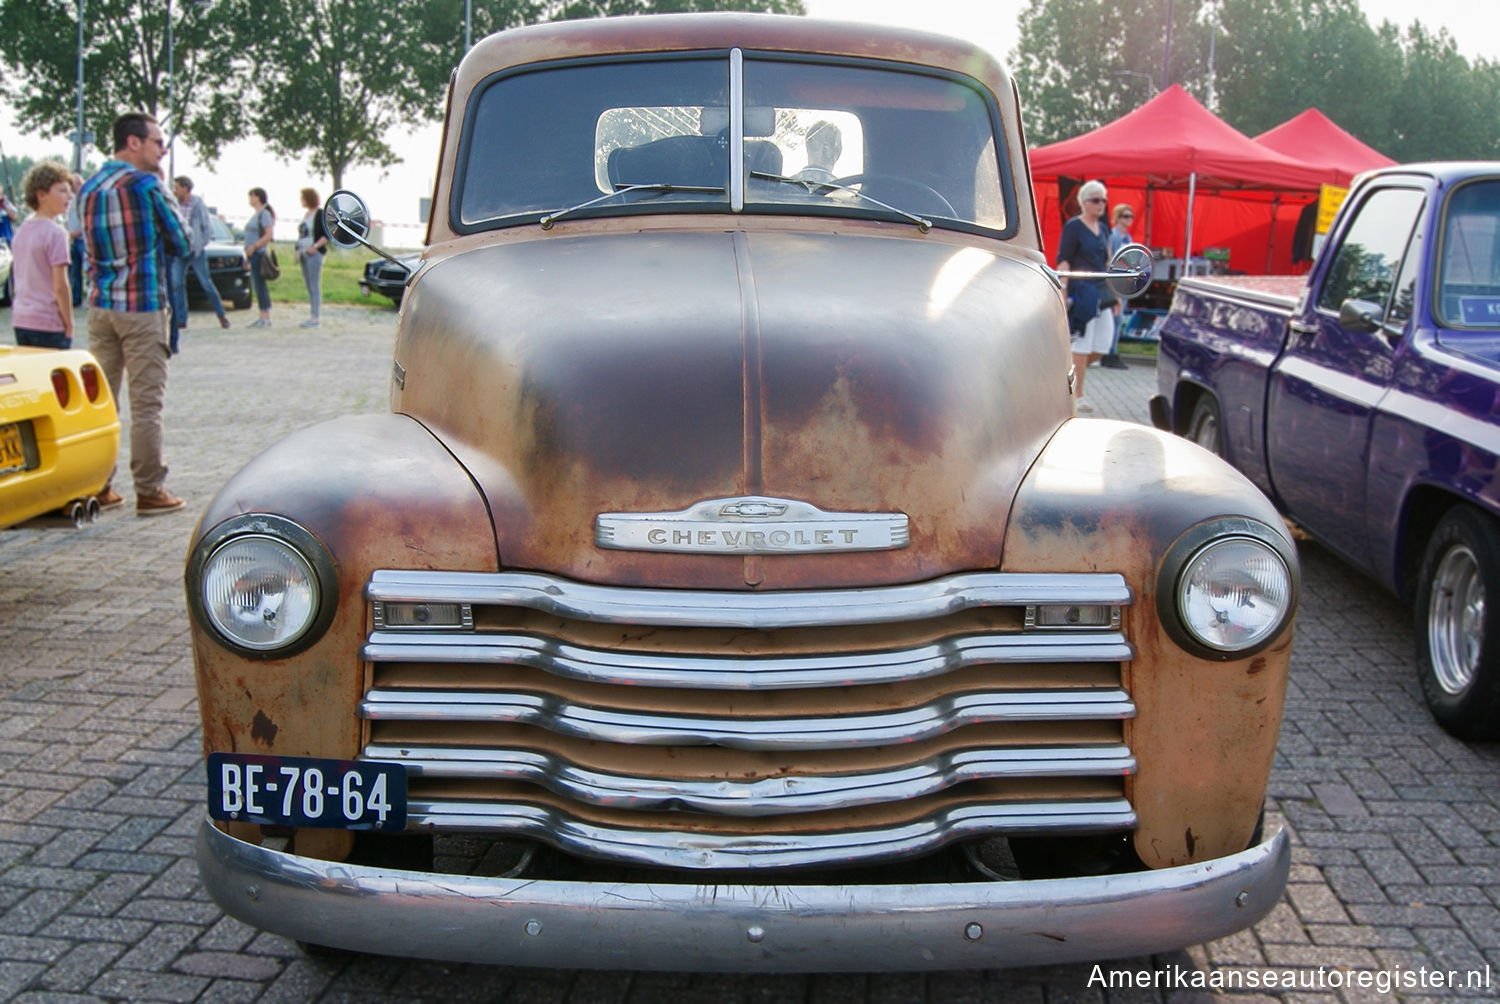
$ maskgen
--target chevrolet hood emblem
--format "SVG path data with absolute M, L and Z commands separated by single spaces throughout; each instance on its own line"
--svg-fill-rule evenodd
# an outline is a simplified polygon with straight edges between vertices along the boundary
M 908 517 L 903 513 L 828 513 L 807 502 L 758 496 L 707 500 L 679 511 L 655 513 L 601 513 L 595 519 L 595 543 L 607 549 L 710 554 L 785 554 L 902 549 L 909 544 Z

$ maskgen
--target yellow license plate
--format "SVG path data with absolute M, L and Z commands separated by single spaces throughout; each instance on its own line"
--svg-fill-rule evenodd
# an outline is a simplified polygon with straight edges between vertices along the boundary
M 26 453 L 21 433 L 21 427 L 17 424 L 0 425 L 0 475 L 22 470 L 27 467 Z

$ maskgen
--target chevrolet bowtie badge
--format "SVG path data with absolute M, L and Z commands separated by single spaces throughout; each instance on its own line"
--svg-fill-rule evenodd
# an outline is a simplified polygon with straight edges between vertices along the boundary
M 600 548 L 706 554 L 791 554 L 883 550 L 905 548 L 909 543 L 908 517 L 902 513 L 828 513 L 807 502 L 758 496 L 732 498 L 707 500 L 676 512 L 598 514 L 595 523 L 595 541 Z

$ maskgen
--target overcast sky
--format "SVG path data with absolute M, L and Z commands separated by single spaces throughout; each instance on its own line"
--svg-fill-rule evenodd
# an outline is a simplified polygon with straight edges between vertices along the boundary
M 810 16 L 910 26 L 959 36 L 985 48 L 1003 62 L 1018 41 L 1017 20 L 1027 0 L 803 0 Z M 197 163 L 188 147 L 175 150 L 175 172 L 193 176 L 197 192 L 234 222 L 249 215 L 245 192 L 254 185 L 266 188 L 283 224 L 294 228 L 298 210 L 297 191 L 309 184 L 327 196 L 328 179 L 312 177 L 305 166 L 278 161 L 251 140 L 231 146 L 213 171 Z M 420 244 L 422 229 L 417 224 L 419 198 L 431 193 L 440 129 L 434 126 L 392 141 L 405 161 L 386 172 L 360 167 L 346 173 L 346 186 L 364 195 L 375 218 L 388 222 L 388 241 L 405 245 Z M 1500 5 L 1489 0 L 1359 0 L 1373 24 L 1390 19 L 1403 26 L 1418 18 L 1432 29 L 1447 27 L 1465 57 L 1500 60 Z M 0 140 L 7 154 L 64 154 L 69 148 L 65 139 L 46 140 L 17 133 L 11 109 L 0 101 Z

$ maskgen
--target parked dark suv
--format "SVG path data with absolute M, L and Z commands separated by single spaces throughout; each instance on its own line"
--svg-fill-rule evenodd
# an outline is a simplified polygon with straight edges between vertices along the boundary
M 212 232 L 206 252 L 210 275 L 220 296 L 227 306 L 232 305 L 236 310 L 250 307 L 252 297 L 249 268 L 243 249 L 227 225 L 216 217 L 210 217 Z M 190 306 L 200 305 L 205 301 L 204 293 L 190 269 L 187 274 L 186 291 Z
M 367 263 L 360 284 L 361 293 L 367 297 L 373 292 L 381 294 L 392 299 L 395 305 L 400 305 L 408 280 L 420 262 L 420 253 L 400 257 L 398 261 L 377 258 Z

